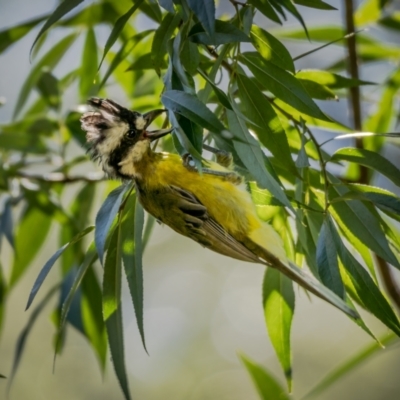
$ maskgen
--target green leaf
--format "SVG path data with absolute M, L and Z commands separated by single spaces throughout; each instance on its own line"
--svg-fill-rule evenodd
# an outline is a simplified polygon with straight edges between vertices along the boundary
M 231 110 L 232 110 L 232 106 L 227 96 L 224 91 L 223 91 L 208 77 L 204 71 L 199 68 L 198 70 L 199 74 L 203 77 L 212 88 L 217 98 L 223 106 Z
M 343 243 L 332 222 L 329 227 L 332 237 L 333 244 L 335 245 L 347 275 L 350 279 L 354 289 L 355 298 L 361 301 L 361 305 L 384 323 L 388 327 L 400 337 L 400 325 L 399 320 L 386 299 L 368 273 L 350 252 Z
M 46 238 L 52 222 L 52 215 L 47 214 L 35 206 L 28 206 L 16 231 L 15 240 L 15 256 L 9 285 L 10 287 L 14 286 L 33 260 L 36 255 L 41 248 Z
M 308 33 L 307 28 L 303 19 L 301 15 L 293 3 L 292 0 L 269 0 L 269 1 L 275 8 L 279 10 L 279 8 L 283 7 L 297 19 L 301 24 L 307 36 L 308 36 Z
M 46 16 L 42 16 L 23 23 L 10 28 L 7 28 L 1 31 L 0 32 L 0 54 L 4 52 L 5 50 L 16 42 L 21 39 L 33 29 L 37 25 L 48 17 Z
M 273 21 L 277 23 L 281 24 L 281 21 L 278 15 L 271 5 L 268 0 L 248 0 L 248 4 L 252 5 L 258 9 L 258 10 L 268 18 Z
M 30 52 L 32 52 L 32 50 L 39 39 L 51 26 L 59 20 L 66 14 L 83 2 L 83 0 L 63 0 L 58 6 L 48 19 L 37 35 L 32 45 Z
M 180 114 L 199 125 L 215 133 L 220 133 L 225 130 L 225 128 L 218 118 L 195 96 L 178 90 L 168 90 L 162 95 L 161 100 L 165 107 L 174 112 Z
M 247 357 L 243 355 L 239 356 L 245 366 L 247 370 L 250 375 L 252 380 L 256 387 L 257 391 L 259 395 L 262 400 L 290 400 L 289 396 L 287 395 L 285 391 L 274 377 L 265 369 L 261 366 L 255 363 Z
M 269 61 L 281 68 L 288 70 L 294 73 L 295 71 L 294 63 L 290 54 L 286 48 L 281 42 L 268 32 L 260 27 L 256 25 L 252 25 L 251 31 L 250 35 L 254 46 L 265 60 Z
M 50 70 L 54 69 L 55 67 L 64 55 L 75 40 L 77 36 L 77 33 L 72 33 L 61 40 L 51 49 L 48 51 L 36 65 L 36 66 L 32 68 L 22 87 L 18 97 L 14 111 L 13 119 L 15 119 L 19 112 L 20 112 L 27 101 L 31 90 L 36 84 L 42 73 L 43 68 L 47 67 Z
M 0 217 L 0 246 L 1 244 L 1 236 L 4 235 L 4 236 L 12 247 L 14 248 L 13 222 L 12 217 L 12 199 L 10 196 L 8 199 L 4 201 L 3 209 L 2 213 Z
M 144 221 L 144 211 L 138 200 L 137 195 L 133 194 L 128 199 L 122 218 L 121 227 L 121 240 L 122 258 L 133 304 L 135 311 L 136 319 L 143 345 L 146 351 L 143 317 L 143 274 L 142 257 L 143 249 L 142 236 Z
M 400 186 L 400 170 L 393 164 L 385 158 L 376 152 L 364 149 L 350 148 L 341 148 L 332 155 L 331 161 L 345 161 L 354 162 L 358 164 L 362 165 L 380 173 L 385 176 L 389 179 L 393 181 L 397 186 Z
M 190 8 L 194 13 L 200 22 L 211 39 L 213 40 L 216 28 L 215 13 L 215 5 L 214 0 L 204 0 L 200 2 L 197 0 L 186 0 Z
M 74 237 L 70 242 L 66 244 L 58 250 L 53 255 L 44 265 L 36 279 L 29 296 L 26 308 L 26 310 L 29 308 L 42 284 L 54 264 L 60 256 L 67 248 L 80 240 L 94 229 L 94 226 L 90 226 L 85 229 Z
M 175 12 L 173 2 L 172 0 L 158 0 L 159 3 L 161 7 L 162 7 L 167 11 L 171 13 L 173 13 Z
M 207 45 L 218 45 L 230 43 L 243 42 L 250 42 L 250 38 L 242 31 L 232 24 L 226 21 L 216 20 L 215 23 L 215 34 L 213 38 L 208 35 L 204 32 L 203 28 L 199 23 L 193 26 L 189 33 L 189 39 L 196 43 L 199 43 Z
M 354 370 L 379 352 L 383 353 L 385 352 L 380 344 L 390 346 L 399 342 L 395 334 L 390 333 L 384 335 L 379 339 L 379 343 L 375 342 L 365 347 L 360 351 L 350 356 L 347 360 L 337 367 L 319 382 L 301 399 L 304 400 L 312 398 L 318 395 L 320 400 L 321 398 L 320 394 L 327 389 Z
M 400 12 L 398 11 L 392 11 L 389 15 L 382 18 L 378 21 L 378 24 L 386 28 L 393 29 L 399 31 L 400 31 Z
M 292 207 L 283 190 L 279 184 L 267 170 L 264 161 L 264 156 L 258 142 L 250 135 L 244 122 L 234 111 L 226 110 L 230 131 L 234 134 L 233 145 L 240 158 L 248 170 L 254 177 L 260 187 L 268 189 L 282 204 L 292 209 Z
M 379 19 L 383 9 L 386 4 L 389 0 L 365 0 L 358 8 L 355 13 L 354 17 L 356 26 L 362 26 L 368 24 L 374 23 Z
M 360 80 L 344 77 L 340 75 L 326 71 L 321 70 L 309 69 L 305 69 L 297 72 L 296 74 L 296 78 L 315 82 L 333 89 L 349 88 L 364 85 L 374 85 L 374 83 L 372 82 Z
M 200 61 L 200 54 L 198 48 L 196 44 L 189 41 L 185 41 L 181 53 L 181 61 L 186 71 L 193 76 L 196 74 Z
M 157 0 L 148 0 L 147 2 L 143 2 L 140 6 L 140 10 L 151 19 L 157 23 L 160 23 L 162 19 L 162 13 L 160 8 L 156 1 Z
M 37 88 L 40 94 L 49 106 L 57 110 L 61 103 L 59 84 L 58 79 L 48 71 L 44 70 L 38 80 L 37 84 Z
M 289 392 L 291 391 L 292 379 L 291 348 L 290 341 L 290 334 L 295 305 L 295 296 L 293 288 L 293 282 L 274 268 L 267 268 L 263 284 L 263 297 L 264 313 L 270 339 L 283 369 L 287 381 Z
M 345 299 L 345 289 L 340 275 L 336 248 L 333 239 L 332 232 L 335 228 L 328 214 L 327 215 L 322 226 L 318 239 L 316 252 L 318 273 L 323 284 L 329 288 L 341 298 Z
M 338 9 L 328 4 L 321 0 L 293 0 L 295 4 L 301 5 L 307 7 L 318 9 L 327 10 L 336 10 Z
M 104 50 L 98 69 L 100 69 L 104 59 L 108 52 L 119 37 L 120 34 L 130 18 L 139 7 L 144 0 L 136 0 L 135 3 L 125 14 L 118 18 L 118 19 L 114 25 L 110 35 L 107 40 Z
M 296 77 L 310 96 L 314 99 L 325 100 L 338 100 L 338 98 L 332 90 L 326 86 L 320 84 L 314 81 L 306 79 L 302 79 L 296 76 Z
M 108 196 L 97 213 L 95 223 L 95 242 L 100 262 L 103 263 L 105 245 L 108 232 L 118 212 L 124 196 L 128 188 L 128 185 L 121 185 L 112 191 Z
M 36 307 L 31 314 L 24 328 L 19 335 L 15 348 L 13 363 L 7 386 L 7 393 L 9 393 L 12 383 L 16 373 L 23 354 L 28 337 L 38 317 L 53 295 L 53 294 L 59 290 L 60 286 L 58 283 L 57 285 L 53 286 L 46 295 Z
M 181 20 L 180 14 L 173 15 L 168 13 L 165 16 L 163 20 L 156 31 L 153 39 L 151 51 L 151 58 L 153 66 L 159 76 L 161 68 L 165 68 L 165 56 L 167 53 L 167 44 Z
M 240 99 L 244 115 L 253 122 L 252 127 L 261 143 L 279 160 L 282 160 L 283 167 L 289 169 L 294 175 L 298 173 L 294 164 L 285 132 L 282 127 L 280 120 L 273 108 L 261 91 L 253 81 L 240 73 L 237 78 Z
M 344 231 L 348 230 L 372 250 L 394 266 L 400 268 L 399 263 L 389 246 L 389 244 L 380 222 L 380 217 L 378 213 L 374 213 L 364 204 L 356 199 L 351 201 L 335 202 L 331 204 L 332 212 L 340 226 Z M 346 194 L 347 190 L 338 186 L 331 186 L 329 192 L 329 197 L 333 198 L 342 196 Z
M 307 93 L 300 83 L 294 76 L 270 62 L 263 59 L 256 53 L 244 53 L 239 56 L 239 60 L 246 64 L 262 86 L 272 92 L 273 94 L 284 102 L 292 106 L 301 112 L 316 118 L 327 121 L 331 120 L 325 115 L 322 112 Z
M 95 78 L 97 73 L 98 57 L 96 37 L 93 28 L 89 28 L 87 32 L 85 43 L 83 49 L 80 73 L 79 92 L 81 101 L 86 101 L 86 99 L 96 94 L 97 90 Z
M 124 353 L 123 330 L 121 295 L 121 225 L 118 225 L 112 235 L 109 247 L 107 253 L 104 267 L 103 288 L 103 316 L 107 331 L 108 341 L 114 368 L 126 400 L 131 399 L 125 365 Z

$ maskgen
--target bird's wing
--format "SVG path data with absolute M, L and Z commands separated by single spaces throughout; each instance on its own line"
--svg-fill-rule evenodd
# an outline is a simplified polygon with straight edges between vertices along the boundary
M 187 236 L 208 248 L 221 254 L 245 261 L 259 263 L 261 259 L 252 252 L 232 236 L 208 214 L 207 209 L 192 193 L 176 186 L 170 186 L 164 191 L 158 194 L 142 192 L 139 189 L 139 197 L 145 209 L 162 222 L 183 235 Z

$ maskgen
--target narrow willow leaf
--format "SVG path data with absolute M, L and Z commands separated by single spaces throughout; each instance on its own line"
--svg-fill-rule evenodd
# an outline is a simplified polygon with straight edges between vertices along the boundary
M 14 111 L 13 118 L 15 119 L 27 101 L 31 90 L 36 84 L 42 73 L 43 68 L 47 67 L 50 70 L 55 69 L 54 68 L 65 54 L 77 37 L 77 33 L 72 33 L 61 40 L 43 56 L 39 62 L 32 68 L 22 87 L 18 97 Z
M 262 400 L 289 400 L 290 398 L 282 387 L 274 377 L 265 369 L 261 366 L 255 363 L 247 357 L 243 355 L 239 355 L 240 358 L 247 370 L 250 375 L 259 395 Z
M 103 265 L 104 251 L 105 245 L 108 232 L 119 210 L 124 195 L 128 189 L 128 185 L 121 185 L 112 191 L 108 196 L 97 213 L 95 223 L 95 242 L 100 261 Z
M 81 288 L 81 309 L 83 326 L 84 332 L 88 340 L 98 359 L 101 370 L 103 373 L 105 371 L 107 352 L 107 336 L 102 314 L 102 292 L 95 272 L 92 266 L 89 266 L 83 278 Z M 96 253 L 94 252 L 95 256 L 91 259 L 97 259 Z
M 277 23 L 281 24 L 281 20 L 276 12 L 270 4 L 268 0 L 248 0 L 248 4 L 250 4 L 257 8 L 258 10 L 268 18 Z
M 328 117 L 324 115 L 299 82 L 294 76 L 270 62 L 262 58 L 256 53 L 243 53 L 239 58 L 251 71 L 262 86 L 273 93 L 277 97 L 295 108 L 301 112 L 321 120 L 330 121 Z
M 282 126 L 280 120 L 272 106 L 254 82 L 246 76 L 239 74 L 237 78 L 240 99 L 243 108 L 243 112 L 255 125 L 252 127 L 261 143 L 277 158 L 282 161 L 283 165 L 294 174 L 298 174 L 292 158 L 287 138 Z
M 167 53 L 167 44 L 178 25 L 181 20 L 180 14 L 171 14 L 167 13 L 156 31 L 153 39 L 151 51 L 151 58 L 153 67 L 160 76 L 160 69 L 165 67 L 165 62 L 164 58 Z
M 185 41 L 183 45 L 181 53 L 180 60 L 185 69 L 189 74 L 193 76 L 196 74 L 200 61 L 200 54 L 198 48 L 196 44 L 189 41 Z
M 83 0 L 63 0 L 48 19 L 39 32 L 34 41 L 31 48 L 30 53 L 39 39 L 51 26 L 59 20 L 66 14 L 83 2 Z
M 140 10 L 151 19 L 157 23 L 160 23 L 162 20 L 162 13 L 160 8 L 156 0 L 148 0 L 147 2 L 143 2 L 140 6 Z
M 195 96 L 178 90 L 168 90 L 163 94 L 161 99 L 166 108 L 185 117 L 201 126 L 215 133 L 220 133 L 225 130 L 224 126 L 216 116 Z
M 103 316 L 107 331 L 108 341 L 115 372 L 126 400 L 131 399 L 127 374 L 125 364 L 123 334 L 122 305 L 121 302 L 121 253 L 121 225 L 119 224 L 114 231 L 111 238 L 107 253 L 104 267 L 103 288 Z
M 4 52 L 5 50 L 16 42 L 21 39 L 33 29 L 37 25 L 48 17 L 48 15 L 36 18 L 15 26 L 0 31 L 0 54 Z
M 59 84 L 58 80 L 51 72 L 44 70 L 41 75 L 37 82 L 36 86 L 39 92 L 42 97 L 51 108 L 58 109 L 61 103 Z
M 150 237 L 152 233 L 156 220 L 151 214 L 147 213 L 146 223 L 144 227 L 143 237 L 142 242 L 143 254 L 149 242 Z
M 313 99 L 326 100 L 338 100 L 338 98 L 332 90 L 328 87 L 320 84 L 314 81 L 306 79 L 302 79 L 296 76 L 296 77 L 301 84 L 307 92 Z
M 294 3 L 307 7 L 318 9 L 327 10 L 336 10 L 338 9 L 328 4 L 321 0 L 294 0 Z
M 90 226 L 85 229 L 74 237 L 70 242 L 66 244 L 58 250 L 53 255 L 46 263 L 43 267 L 38 275 L 32 288 L 27 302 L 26 311 L 30 307 L 35 297 L 43 282 L 47 276 L 51 269 L 54 264 L 63 252 L 70 246 L 74 244 L 80 240 L 89 233 L 94 230 L 94 226 Z
M 366 205 L 358 200 L 351 200 L 353 201 L 336 202 L 331 205 L 340 226 L 352 232 L 356 236 L 373 251 L 390 263 L 400 269 L 399 263 L 389 246 L 389 244 L 380 222 L 380 215 L 371 213 Z M 338 197 L 346 194 L 342 187 L 331 186 L 330 191 L 330 197 Z
M 279 67 L 291 71 L 293 74 L 295 71 L 294 63 L 290 54 L 286 48 L 281 42 L 268 32 L 260 27 L 256 25 L 252 25 L 251 31 L 250 35 L 251 35 L 252 42 L 255 47 L 263 58 L 271 62 Z
M 199 68 L 198 71 L 201 76 L 205 79 L 212 88 L 217 98 L 223 106 L 231 110 L 232 110 L 232 106 L 227 96 L 224 91 L 223 91 L 210 79 L 204 71 Z
M 142 236 L 144 221 L 144 211 L 138 200 L 136 195 L 132 194 L 129 198 L 127 202 L 121 224 L 121 240 L 122 258 L 134 308 L 138 327 L 141 337 L 143 345 L 146 351 L 143 317 L 143 276 L 142 255 L 143 249 Z
M 203 44 L 208 45 L 214 45 L 216 46 L 224 44 L 242 42 L 250 42 L 250 38 L 241 30 L 234 25 L 226 21 L 216 20 L 215 29 L 215 33 L 214 38 L 212 38 L 204 32 L 203 28 L 199 23 L 193 26 L 189 33 L 189 39 L 194 42 Z
M 118 18 L 107 40 L 104 50 L 98 69 L 100 69 L 104 59 L 108 52 L 119 37 L 120 34 L 130 18 L 139 7 L 144 0 L 136 0 L 135 3 L 125 14 Z
M 398 343 L 398 339 L 396 335 L 392 333 L 389 333 L 379 339 L 379 343 L 373 343 L 365 347 L 365 348 L 353 355 L 343 363 L 337 367 L 324 378 L 309 392 L 301 400 L 305 400 L 313 398 L 318 395 L 319 400 L 322 397 L 319 395 L 344 377 L 374 356 L 379 352 L 383 352 L 381 345 L 391 346 Z
M 15 285 L 15 284 L 26 270 L 42 246 L 50 229 L 52 221 L 52 216 L 43 212 L 39 209 L 33 206 L 28 206 L 16 230 L 15 241 L 15 257 L 12 269 L 10 281 L 10 288 Z
M 384 7 L 390 0 L 364 0 L 357 9 L 354 16 L 355 22 L 357 26 L 362 26 L 368 24 L 374 23 L 379 19 Z
M 79 90 L 81 101 L 84 101 L 91 96 L 96 94 L 95 77 L 96 79 L 98 60 L 98 55 L 96 37 L 93 28 L 89 28 L 87 32 L 85 43 L 83 49 L 80 73 L 80 77 Z
M 381 18 L 378 22 L 378 24 L 386 28 L 393 29 L 399 31 L 400 29 L 400 12 L 398 11 L 393 11 L 388 16 Z
M 260 147 L 256 140 L 249 133 L 243 119 L 242 121 L 234 111 L 227 110 L 227 117 L 230 130 L 238 140 L 233 139 L 233 144 L 236 151 L 242 161 L 249 171 L 254 177 L 261 188 L 266 188 L 284 205 L 292 209 L 292 207 L 283 190 L 278 183 L 266 169 L 264 161 L 264 156 Z
M 291 391 L 292 381 L 292 370 L 290 336 L 295 304 L 295 296 L 293 288 L 293 282 L 274 268 L 267 268 L 263 284 L 263 296 L 264 314 L 270 339 L 283 369 L 284 374 L 286 378 L 289 392 Z
M 311 69 L 305 69 L 297 72 L 295 76 L 300 79 L 310 80 L 333 89 L 337 89 L 355 87 L 363 85 L 374 85 L 375 83 L 367 81 L 360 80 L 352 78 L 348 78 L 331 72 L 321 70 Z
M 21 332 L 18 338 L 15 348 L 13 363 L 7 386 L 7 392 L 9 393 L 12 383 L 16 373 L 23 354 L 28 337 L 38 317 L 48 303 L 52 296 L 59 290 L 60 286 L 58 283 L 57 285 L 53 286 L 46 295 L 36 307 L 33 311 L 29 317 L 28 321 L 24 328 Z
M 389 179 L 393 181 L 397 186 L 400 186 L 400 170 L 392 163 L 378 153 L 370 150 L 353 148 L 341 148 L 332 155 L 331 161 L 345 161 L 354 162 L 369 168 L 380 173 L 385 176 Z
M 14 249 L 13 221 L 12 218 L 12 201 L 10 197 L 9 199 L 4 202 L 4 206 L 3 211 L 0 217 L 0 241 L 1 239 L 1 235 L 4 235 L 7 240 Z
M 335 228 L 328 215 L 325 219 L 318 238 L 317 248 L 316 252 L 318 273 L 320 278 L 323 283 L 341 298 L 345 298 L 345 292 L 343 283 L 340 275 L 336 249 L 331 232 L 331 230 Z
M 215 5 L 214 0 L 205 0 L 200 2 L 197 0 L 187 0 L 189 6 L 196 16 L 201 23 L 208 35 L 213 39 L 215 32 Z
M 301 15 L 293 3 L 292 0 L 269 0 L 269 1 L 277 10 L 281 7 L 283 7 L 297 19 L 301 24 L 302 25 L 306 35 L 308 36 L 308 31 L 305 23 Z
M 394 312 L 386 299 L 368 273 L 344 245 L 339 235 L 331 222 L 328 226 L 332 237 L 332 240 L 343 264 L 343 266 L 347 273 L 355 290 L 356 298 L 361 301 L 361 305 L 375 316 L 389 328 L 399 336 L 400 336 L 400 323 Z

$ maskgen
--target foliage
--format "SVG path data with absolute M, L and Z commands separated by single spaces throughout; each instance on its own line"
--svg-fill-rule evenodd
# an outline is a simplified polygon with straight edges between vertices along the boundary
M 382 84 L 375 106 L 356 129 L 370 132 L 351 133 L 353 128 L 329 116 L 329 107 L 321 102 L 339 99 L 372 83 L 344 73 L 347 57 L 340 58 L 325 70 L 297 70 L 295 61 L 328 45 L 349 48 L 354 36 L 345 41 L 346 31 L 340 26 L 307 28 L 296 4 L 328 11 L 334 7 L 320 0 L 250 0 L 246 3 L 231 0 L 232 14 L 217 18 L 214 1 L 174 0 L 99 1 L 82 5 L 80 0 L 65 0 L 45 18 L 36 18 L 0 32 L 0 52 L 4 51 L 45 20 L 32 46 L 33 65 L 21 89 L 12 121 L 0 127 L 0 192 L 1 200 L 0 239 L 7 240 L 14 250 L 14 261 L 9 277 L 0 268 L 0 326 L 8 295 L 28 269 L 55 224 L 59 227 L 60 247 L 43 267 L 29 296 L 29 308 L 50 269 L 58 267 L 60 280 L 36 307 L 18 341 L 12 376 L 16 373 L 31 326 L 53 292 L 59 293 L 56 354 L 63 349 L 65 330 L 73 326 L 87 338 L 103 370 L 108 346 L 116 372 L 126 399 L 130 397 L 124 361 L 121 304 L 121 280 L 124 268 L 144 346 L 143 309 L 142 253 L 150 234 L 153 221 L 149 216 L 146 223 L 132 185 L 105 184 L 100 173 L 80 175 L 74 171 L 85 171 L 88 161 L 81 146 L 86 142 L 79 123 L 81 107 L 64 111 L 63 92 L 73 85 L 82 104 L 91 95 L 107 96 L 109 83 L 115 83 L 141 112 L 160 107 L 160 101 L 169 110 L 168 121 L 174 128 L 173 141 L 168 138 L 159 143 L 160 149 L 190 154 L 199 161 L 203 144 L 212 142 L 219 148 L 232 153 L 238 170 L 249 180 L 249 188 L 261 218 L 271 223 L 284 239 L 288 255 L 293 262 L 308 267 L 321 282 L 351 305 L 366 309 L 396 334 L 400 335 L 399 320 L 383 288 L 379 287 L 376 268 L 400 267 L 399 255 L 400 241 L 395 221 L 399 221 L 400 199 L 397 194 L 374 185 L 379 173 L 400 187 L 400 169 L 381 155 L 386 145 L 398 146 L 397 124 L 396 96 L 400 88 L 400 70 L 396 65 Z M 290 388 L 292 377 L 290 334 L 295 305 L 292 282 L 275 270 L 268 270 L 263 286 L 263 301 L 267 329 Z M 357 54 L 362 63 L 390 62 L 399 58 L 400 47 L 379 40 L 365 31 L 357 34 Z M 400 30 L 398 14 L 382 11 L 392 3 L 367 0 L 357 9 L 354 19 L 359 27 L 374 23 L 385 30 Z M 262 398 L 288 398 L 283 389 L 264 369 L 243 356 L 242 360 Z M 80 63 L 61 77 L 54 70 L 70 47 L 76 49 L 78 35 L 85 36 Z M 307 41 L 307 37 L 323 44 L 294 59 L 282 42 L 286 40 Z M 95 195 L 107 198 L 97 213 L 93 243 L 89 247 L 82 239 L 91 232 Z M 284 25 L 269 32 L 253 21 L 256 15 Z M 64 37 L 44 53 L 48 33 L 54 29 L 64 32 Z M 109 26 L 110 33 L 103 50 L 99 49 L 97 31 L 104 24 Z M 301 25 L 301 29 L 286 29 L 284 22 L 287 13 L 293 15 Z M 74 200 L 65 206 L 65 192 L 72 183 L 78 188 Z M 138 31 L 136 21 L 144 15 L 151 21 L 150 30 Z M 335 144 L 346 143 L 331 153 L 326 145 L 335 140 Z M 375 339 L 365 322 L 360 319 L 355 321 Z M 332 134 L 329 140 L 320 139 L 322 130 Z M 361 103 L 353 96 L 350 103 L 353 110 Z M 102 284 L 97 273 L 100 264 L 104 267 Z M 330 379 L 317 388 L 319 392 L 328 386 Z M 395 282 L 385 280 L 391 296 L 390 285 Z

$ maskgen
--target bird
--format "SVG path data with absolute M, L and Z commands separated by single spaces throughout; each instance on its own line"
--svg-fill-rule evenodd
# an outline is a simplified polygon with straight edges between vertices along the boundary
M 310 292 L 330 303 L 353 318 L 358 318 L 357 312 L 317 279 L 293 263 L 287 258 L 281 238 L 272 226 L 258 217 L 255 206 L 241 176 L 232 169 L 232 158 L 229 153 L 216 150 L 217 161 L 202 160 L 202 170 L 198 171 L 190 155 L 181 156 L 177 154 L 153 151 L 151 143 L 172 132 L 173 128 L 149 131 L 148 126 L 166 109 L 157 109 L 143 114 L 127 109 L 111 99 L 91 98 L 87 103 L 95 110 L 84 113 L 81 117 L 81 129 L 86 132 L 89 156 L 99 161 L 109 178 L 127 181 L 134 181 L 138 198 L 144 209 L 158 220 L 180 234 L 197 242 L 204 247 L 226 256 L 243 261 L 262 264 L 275 268 Z

